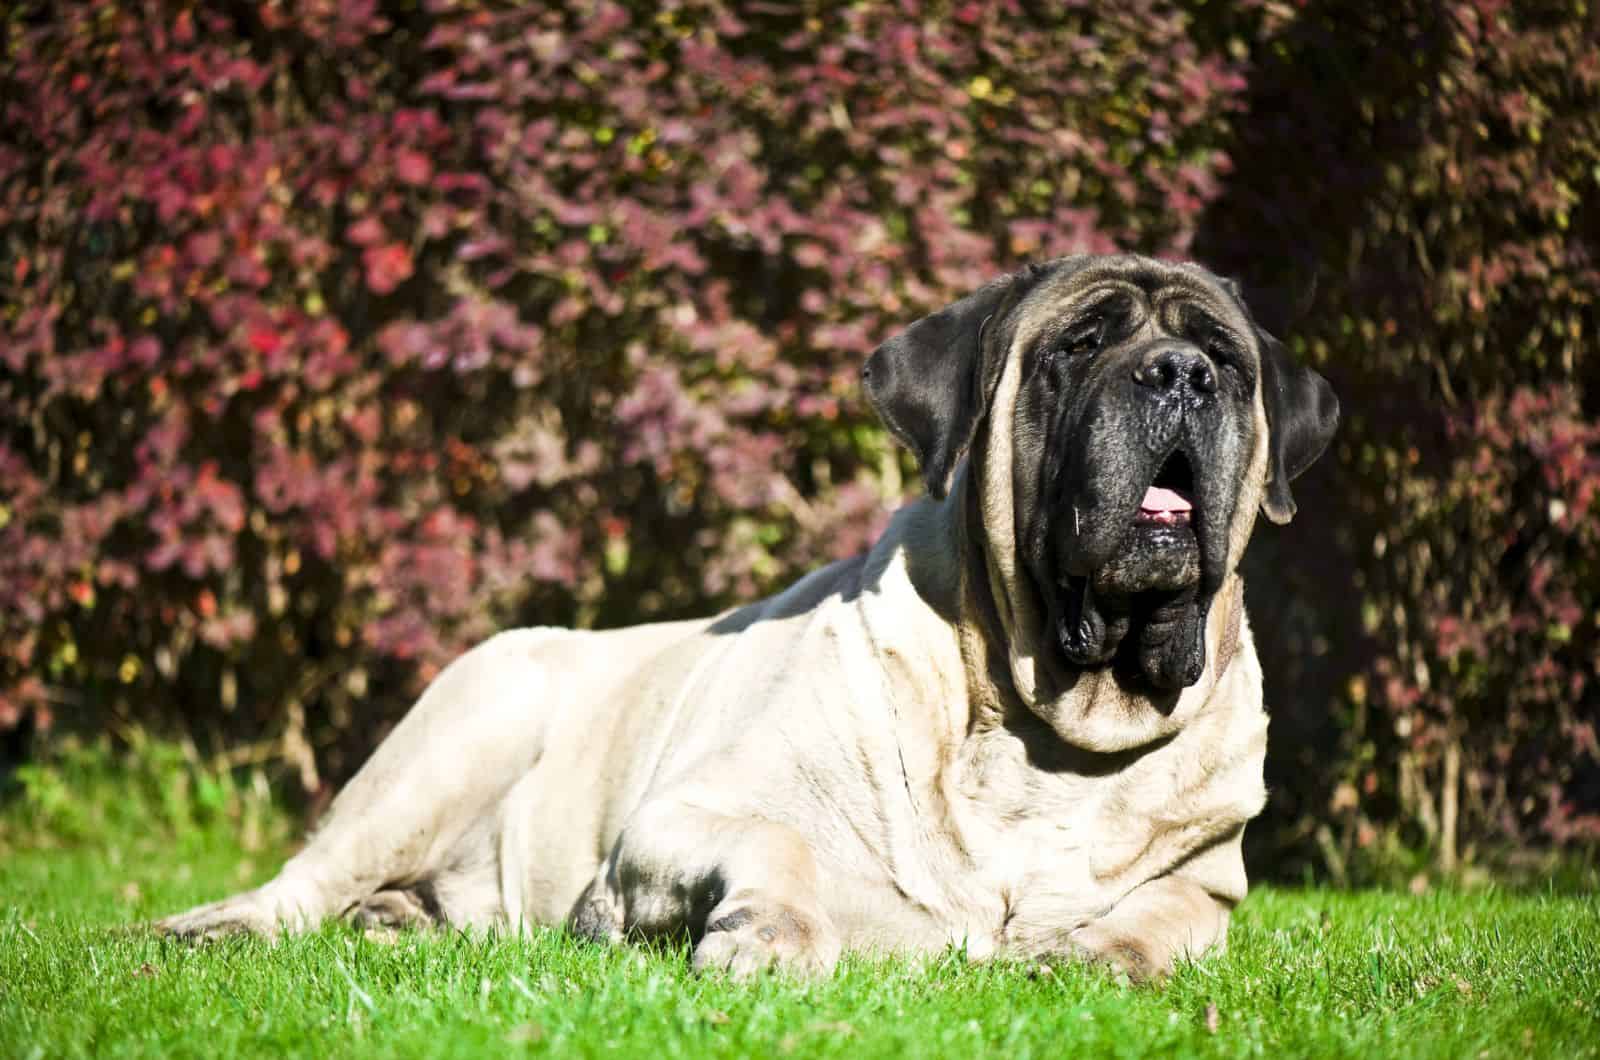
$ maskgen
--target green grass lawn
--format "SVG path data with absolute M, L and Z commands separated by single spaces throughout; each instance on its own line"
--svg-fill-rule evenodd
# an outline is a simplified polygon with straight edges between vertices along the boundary
M 1068 966 L 1046 974 L 1018 965 L 972 965 L 952 955 L 922 965 L 851 958 L 831 981 L 809 986 L 770 978 L 749 986 L 690 975 L 683 950 L 603 949 L 551 932 L 523 938 L 424 933 L 369 940 L 340 924 L 275 946 L 249 939 L 192 947 L 143 932 L 137 923 L 264 879 L 288 848 L 290 830 L 280 814 L 247 790 L 191 770 L 178 776 L 38 775 L 0 819 L 0 1057 L 318 1055 L 460 1056 L 498 1054 L 694 1056 L 711 1055 L 967 1056 L 1162 1055 L 1369 1057 L 1600 1056 L 1600 906 L 1594 896 L 1435 892 L 1425 894 L 1260 888 L 1237 913 L 1227 955 L 1185 968 L 1161 987 L 1133 987 L 1099 971 Z

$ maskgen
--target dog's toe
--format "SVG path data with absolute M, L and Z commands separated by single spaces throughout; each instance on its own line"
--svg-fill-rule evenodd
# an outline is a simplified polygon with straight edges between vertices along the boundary
M 837 962 L 841 946 L 835 936 L 815 918 L 791 909 L 779 908 L 763 912 L 745 907 L 711 918 L 705 935 L 695 949 L 692 964 L 697 972 L 721 971 L 737 979 L 746 979 L 768 969 L 807 978 L 823 978 L 831 974 Z

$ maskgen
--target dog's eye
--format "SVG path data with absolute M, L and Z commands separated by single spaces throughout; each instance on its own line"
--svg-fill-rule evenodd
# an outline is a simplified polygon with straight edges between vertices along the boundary
M 1219 364 L 1226 366 L 1236 366 L 1238 354 L 1237 346 L 1222 332 L 1214 331 L 1207 336 L 1202 345 L 1204 353 Z
M 1102 346 L 1108 326 L 1107 317 L 1101 316 L 1074 327 L 1067 333 L 1061 344 L 1062 353 L 1072 356 L 1095 353 Z

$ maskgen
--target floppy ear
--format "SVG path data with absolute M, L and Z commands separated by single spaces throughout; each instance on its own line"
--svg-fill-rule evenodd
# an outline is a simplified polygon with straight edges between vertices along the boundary
M 1261 385 L 1269 433 L 1268 477 L 1260 508 L 1273 523 L 1288 524 L 1297 509 L 1288 484 L 1308 468 L 1326 449 L 1336 430 L 1340 408 L 1329 382 L 1316 372 L 1293 361 L 1279 340 L 1258 327 L 1261 352 Z
M 953 469 L 972 441 L 999 373 L 991 372 L 995 379 L 985 379 L 981 342 L 992 317 L 1021 286 L 1020 280 L 1033 278 L 1038 270 L 1031 266 L 1014 275 L 999 278 L 957 302 L 916 322 L 903 332 L 882 343 L 867 360 L 862 375 L 867 396 L 891 432 L 916 455 L 929 495 L 944 498 Z

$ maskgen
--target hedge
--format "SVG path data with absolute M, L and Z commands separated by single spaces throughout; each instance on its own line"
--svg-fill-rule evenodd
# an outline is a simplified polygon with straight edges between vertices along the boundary
M 1344 395 L 1348 424 L 1293 527 L 1261 532 L 1252 601 L 1270 671 L 1277 798 L 1256 849 L 1285 868 L 1304 855 L 1342 872 L 1391 840 L 1423 845 L 1448 867 L 1475 841 L 1575 842 L 1600 834 L 1593 518 L 1596 475 L 1594 185 L 1600 178 L 1595 20 L 1578 5 L 1403 2 L 1371 10 L 1330 4 L 724 3 L 271 2 L 253 5 L 64 1 L 7 10 L 0 107 L 0 726 L 159 727 L 286 764 L 308 789 L 326 789 L 355 766 L 440 664 L 496 627 L 530 622 L 603 626 L 704 612 L 770 590 L 815 564 L 860 550 L 915 484 L 912 469 L 858 397 L 859 361 L 894 329 L 1026 259 L 1116 248 L 1204 259 L 1252 284 L 1264 313 Z

